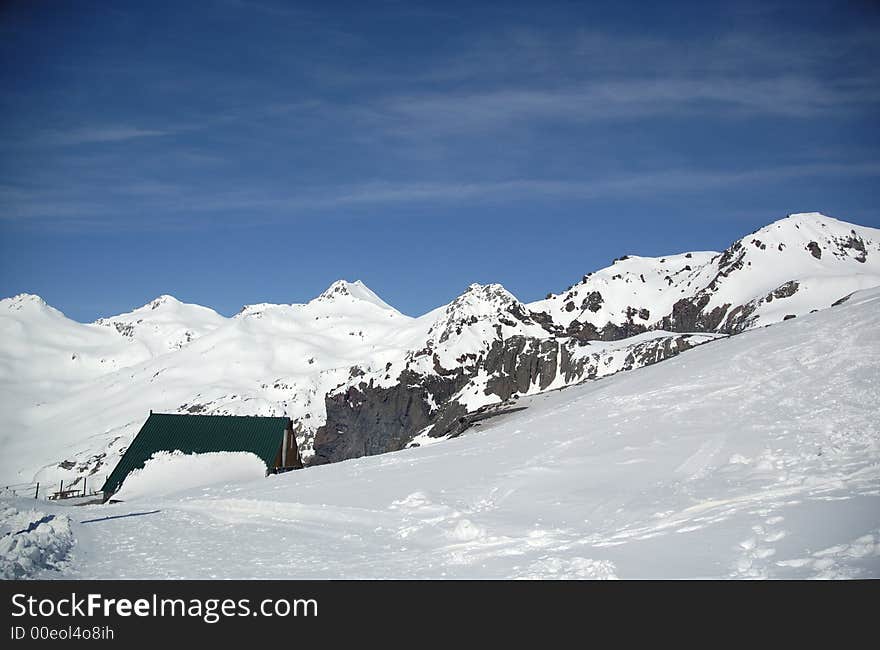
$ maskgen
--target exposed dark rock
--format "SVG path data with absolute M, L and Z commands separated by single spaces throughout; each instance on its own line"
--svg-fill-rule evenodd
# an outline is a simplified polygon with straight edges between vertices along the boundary
M 600 340 L 601 336 L 598 330 L 593 324 L 585 322 L 584 323 L 574 320 L 568 326 L 565 331 L 565 334 L 583 343 L 586 343 L 592 340 Z
M 822 252 L 817 242 L 812 241 L 807 244 L 806 249 L 817 259 L 821 259 Z
M 590 311 L 594 313 L 599 311 L 604 301 L 603 297 L 599 291 L 591 291 L 584 299 L 581 305 L 581 309 Z
M 607 323 L 599 332 L 599 339 L 605 341 L 615 341 L 642 333 L 648 330 L 646 326 L 642 324 L 633 323 L 631 319 L 621 325 L 611 323 Z
M 314 443 L 315 453 L 311 464 L 321 464 L 403 449 L 417 432 L 432 424 L 439 414 L 432 413 L 431 404 L 446 404 L 467 382 L 468 377 L 461 371 L 450 377 L 417 374 L 404 369 L 394 385 L 388 388 L 372 387 L 363 382 L 342 392 L 328 394 L 325 399 L 327 414 L 326 424 L 317 430 Z
M 771 302 L 775 299 L 784 299 L 793 296 L 799 289 L 799 283 L 796 281 L 789 281 L 780 286 L 762 298 L 751 301 L 750 302 L 732 309 L 728 315 L 723 325 L 719 330 L 728 334 L 736 334 L 741 332 L 748 328 L 754 320 L 753 314 L 761 304 Z
M 583 343 L 570 339 L 544 339 L 520 336 L 494 340 L 487 352 L 468 365 L 451 370 L 442 368 L 435 356 L 435 370 L 442 369 L 443 373 L 424 375 L 405 369 L 392 386 L 382 388 L 363 381 L 327 395 L 325 401 L 327 415 L 326 424 L 317 430 L 314 442 L 315 455 L 311 464 L 321 464 L 393 451 L 406 447 L 419 432 L 432 425 L 429 435 L 433 437 L 454 437 L 484 418 L 480 415 L 497 407 L 485 407 L 471 413 L 453 397 L 481 371 L 489 375 L 485 390 L 486 395 L 496 395 L 503 404 L 537 388 L 545 391 L 559 375 L 568 384 L 597 377 L 611 358 L 598 353 L 574 358 L 574 353 Z M 624 362 L 624 370 L 654 363 L 692 347 L 688 337 L 680 336 L 648 341 L 632 347 Z M 602 331 L 607 337 L 610 331 L 607 325 Z M 645 327 L 629 325 L 643 332 Z
M 536 381 L 542 390 L 547 388 L 556 377 L 559 342 L 554 340 L 543 340 L 516 336 L 504 341 L 495 341 L 486 358 L 482 368 L 491 376 L 487 383 L 486 394 L 494 394 L 506 401 L 515 393 L 526 393 Z
M 693 298 L 683 298 L 674 304 L 671 316 L 665 316 L 660 323 L 660 329 L 678 332 L 693 332 L 716 331 L 730 305 L 728 304 L 716 307 L 707 314 L 703 311 L 710 301 L 710 295 L 705 292 Z
M 859 252 L 855 258 L 858 262 L 865 263 L 867 259 L 867 251 L 863 240 L 852 230 L 850 237 L 843 243 L 843 247 L 857 251 Z
M 722 330 L 729 334 L 738 333 L 746 328 L 752 316 L 758 305 L 755 301 L 741 305 L 731 310 L 726 319 Z
M 623 370 L 628 370 L 653 364 L 669 358 L 694 347 L 689 338 L 684 336 L 673 338 L 666 338 L 654 341 L 649 341 L 635 346 L 625 358 Z
M 531 319 L 545 330 L 552 335 L 561 335 L 564 331 L 561 325 L 556 324 L 550 314 L 543 312 L 530 312 Z
M 779 299 L 791 297 L 793 295 L 799 290 L 799 283 L 796 281 L 790 281 L 775 289 L 768 297 L 768 302 L 771 296 Z

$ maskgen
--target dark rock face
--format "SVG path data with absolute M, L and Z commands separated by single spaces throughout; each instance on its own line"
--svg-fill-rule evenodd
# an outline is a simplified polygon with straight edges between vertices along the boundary
M 487 383 L 486 393 L 496 395 L 505 401 L 516 393 L 526 393 L 536 381 L 542 390 L 547 388 L 556 377 L 558 368 L 559 341 L 553 340 L 542 340 L 516 336 L 504 341 L 495 341 L 482 366 L 487 373 L 492 375 Z
M 751 302 L 744 305 L 736 306 L 728 315 L 723 327 L 724 331 L 729 334 L 738 333 L 745 329 L 751 320 L 753 314 L 759 305 L 755 302 Z
M 807 250 L 817 259 L 821 259 L 822 252 L 817 242 L 812 241 L 807 244 Z
M 374 387 L 364 382 L 343 392 L 328 394 L 325 399 L 327 414 L 326 424 L 317 430 L 314 443 L 315 455 L 310 464 L 321 464 L 402 449 L 417 433 L 439 418 L 440 413 L 431 411 L 431 403 L 444 404 L 468 382 L 464 372 L 454 373 L 452 377 L 420 375 L 407 370 L 401 373 L 396 384 L 387 388 Z
M 583 343 L 587 343 L 592 340 L 601 340 L 601 335 L 595 326 L 590 323 L 583 323 L 573 320 L 566 329 L 565 334 Z
M 621 325 L 610 323 L 606 324 L 599 332 L 599 340 L 606 341 L 614 341 L 619 340 L 642 333 L 649 329 L 644 325 L 632 322 L 632 315 L 628 314 L 629 318 L 628 321 Z
M 748 328 L 752 323 L 754 319 L 753 314 L 761 304 L 772 302 L 774 299 L 779 300 L 791 297 L 799 290 L 799 283 L 796 281 L 790 281 L 781 285 L 765 296 L 740 306 L 730 311 L 720 331 L 729 334 L 736 334 L 741 332 Z
M 554 322 L 552 317 L 547 312 L 530 312 L 531 319 L 551 335 L 562 335 L 564 331 L 562 327 Z
M 851 236 L 843 243 L 843 247 L 857 251 L 856 260 L 861 263 L 865 263 L 867 260 L 867 250 L 863 239 L 854 233 L 856 231 L 852 231 Z
M 326 424 L 317 430 L 314 443 L 315 454 L 311 464 L 321 464 L 403 449 L 419 431 L 433 424 L 430 436 L 441 437 L 457 431 L 468 411 L 460 404 L 450 399 L 482 369 L 491 375 L 485 394 L 494 394 L 505 400 L 518 393 L 527 392 L 535 382 L 543 389 L 549 386 L 557 376 L 559 345 L 558 341 L 515 336 L 505 340 L 496 340 L 486 355 L 478 359 L 475 365 L 448 370 L 440 367 L 435 356 L 435 370 L 440 370 L 437 375 L 421 375 L 408 370 L 402 372 L 393 386 L 385 388 L 362 382 L 341 392 L 328 394 L 325 399 L 327 414 Z
M 729 308 L 731 304 L 726 304 L 716 307 L 706 314 L 704 310 L 712 297 L 707 293 L 702 293 L 692 298 L 684 298 L 678 301 L 673 305 L 672 314 L 663 318 L 660 322 L 660 329 L 678 332 L 707 332 L 716 331 Z
M 690 339 L 684 336 L 673 338 L 667 338 L 646 342 L 635 347 L 627 356 L 624 363 L 624 371 L 653 364 L 669 358 L 694 347 Z
M 796 281 L 790 281 L 775 289 L 767 298 L 768 302 L 773 298 L 781 299 L 793 296 L 799 290 L 799 283 Z
M 582 344 L 572 339 L 543 339 L 521 336 L 494 340 L 488 352 L 474 363 L 435 375 L 424 375 L 404 370 L 393 386 L 382 388 L 363 381 L 340 392 L 329 394 L 325 399 L 327 414 L 326 424 L 318 429 L 314 443 L 315 455 L 310 464 L 316 465 L 403 449 L 421 431 L 431 424 L 430 437 L 458 436 L 478 419 L 453 397 L 481 371 L 489 375 L 484 394 L 497 396 L 503 405 L 538 386 L 543 391 L 560 375 L 568 385 L 608 373 L 602 366 L 612 360 L 599 353 L 574 356 Z M 628 350 L 622 369 L 626 370 L 658 362 L 694 346 L 687 336 L 661 338 L 636 345 Z M 479 412 L 497 407 L 484 407 Z
M 591 291 L 582 302 L 581 308 L 596 313 L 600 308 L 604 301 L 603 297 L 599 291 Z

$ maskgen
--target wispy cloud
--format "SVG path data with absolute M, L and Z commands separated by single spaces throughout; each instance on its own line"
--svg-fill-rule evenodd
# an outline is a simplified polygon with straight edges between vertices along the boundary
M 671 194 L 683 195 L 747 186 L 753 187 L 795 179 L 823 177 L 880 177 L 880 163 L 808 163 L 741 170 L 667 169 L 635 174 L 620 174 L 588 178 L 548 179 L 525 178 L 423 182 L 383 182 L 330 186 L 293 192 L 251 189 L 205 192 L 181 185 L 138 182 L 114 186 L 106 204 L 80 193 L 46 192 L 7 186 L 0 187 L 0 220 L 7 222 L 67 222 L 71 225 L 133 228 L 136 220 L 120 218 L 118 206 L 127 199 L 138 213 L 164 215 L 142 223 L 145 228 L 168 227 L 179 228 L 209 222 L 233 214 L 239 223 L 263 223 L 291 218 L 315 216 L 326 211 L 343 214 L 359 208 L 458 203 L 477 204 L 556 198 L 586 201 L 605 198 L 630 199 L 640 196 Z
M 386 128 L 431 135 L 439 132 L 455 132 L 507 128 L 512 124 L 544 120 L 585 122 L 603 120 L 618 120 L 673 115 L 680 117 L 711 114 L 716 117 L 773 116 L 811 118 L 833 114 L 839 117 L 856 108 L 880 107 L 880 88 L 868 79 L 854 79 L 836 83 L 821 83 L 807 78 L 788 77 L 769 80 L 721 79 L 639 79 L 591 83 L 580 86 L 548 89 L 506 89 L 484 92 L 462 93 L 426 93 L 393 97 L 364 109 L 366 118 L 382 123 Z
M 71 146 L 85 144 L 122 142 L 131 140 L 169 135 L 171 132 L 167 130 L 150 129 L 127 126 L 97 126 L 65 130 L 55 130 L 47 131 L 36 137 L 35 141 L 41 145 L 56 146 Z

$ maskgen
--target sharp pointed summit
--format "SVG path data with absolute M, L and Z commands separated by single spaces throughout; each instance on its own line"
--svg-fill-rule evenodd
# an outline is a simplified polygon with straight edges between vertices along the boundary
M 393 307 L 389 305 L 370 289 L 360 280 L 352 282 L 340 279 L 334 282 L 323 292 L 315 299 L 318 301 L 334 301 L 341 298 L 345 298 L 363 301 L 370 303 L 382 309 L 392 310 L 396 311 Z

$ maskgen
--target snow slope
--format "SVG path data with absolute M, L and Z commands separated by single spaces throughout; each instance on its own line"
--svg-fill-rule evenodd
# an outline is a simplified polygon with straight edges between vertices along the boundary
M 520 400 L 528 409 L 490 420 L 454 440 L 386 455 L 367 457 L 249 482 L 195 490 L 177 496 L 71 509 L 48 505 L 42 510 L 72 513 L 77 544 L 57 575 L 86 578 L 658 578 L 880 578 L 880 289 L 859 292 L 837 307 L 692 349 L 664 363 Z

